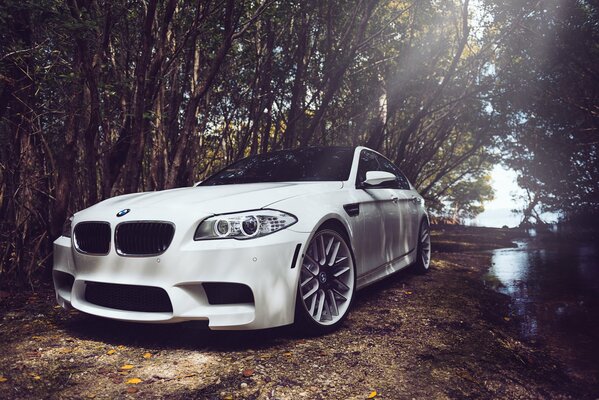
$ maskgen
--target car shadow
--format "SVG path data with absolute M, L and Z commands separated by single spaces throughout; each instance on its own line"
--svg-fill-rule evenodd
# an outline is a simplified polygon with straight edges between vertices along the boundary
M 193 321 L 171 324 L 155 324 L 120 321 L 107 319 L 81 313 L 77 313 L 57 322 L 58 327 L 63 329 L 70 335 L 82 340 L 93 340 L 116 346 L 121 345 L 132 347 L 166 349 L 179 349 L 211 351 L 219 352 L 226 351 L 257 350 L 278 345 L 297 337 L 290 327 L 283 327 L 252 331 L 211 331 L 208 327 L 207 321 Z
M 381 280 L 364 288 L 357 292 L 352 307 L 356 308 L 365 305 L 366 302 L 377 301 L 378 296 L 383 292 L 387 290 L 391 290 L 395 288 L 399 285 L 409 285 L 412 279 L 416 279 L 420 276 L 414 272 L 412 266 L 404 268 Z

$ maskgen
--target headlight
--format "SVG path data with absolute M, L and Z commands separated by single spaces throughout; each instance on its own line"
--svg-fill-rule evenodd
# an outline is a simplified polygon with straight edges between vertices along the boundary
M 63 225 L 62 237 L 63 236 L 70 238 L 71 236 L 71 226 L 73 218 L 73 216 L 71 216 L 71 217 L 67 219 Z
M 265 209 L 229 214 L 218 215 L 208 218 L 200 223 L 194 235 L 194 240 L 219 239 L 247 239 L 264 236 L 278 231 L 292 225 L 297 222 L 297 217 L 281 211 Z

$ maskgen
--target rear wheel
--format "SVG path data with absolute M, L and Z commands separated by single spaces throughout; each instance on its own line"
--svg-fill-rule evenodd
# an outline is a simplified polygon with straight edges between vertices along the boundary
M 421 274 L 428 272 L 430 264 L 431 254 L 430 228 L 428 223 L 425 219 L 421 222 L 418 239 L 419 238 L 417 250 L 417 258 L 414 267 L 415 272 Z
M 347 316 L 355 291 L 355 267 L 351 251 L 345 238 L 335 230 L 324 229 L 317 232 L 308 244 L 302 263 L 298 285 L 295 316 L 296 325 L 309 334 L 320 334 L 329 332 L 337 328 Z

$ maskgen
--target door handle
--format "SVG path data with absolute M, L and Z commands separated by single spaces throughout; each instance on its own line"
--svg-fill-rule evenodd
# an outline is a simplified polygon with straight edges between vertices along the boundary
M 396 196 L 392 196 L 391 198 L 392 202 L 397 203 L 399 202 L 399 198 Z
M 412 202 L 414 202 L 416 204 L 420 204 L 421 200 L 419 197 L 415 197 L 411 198 Z

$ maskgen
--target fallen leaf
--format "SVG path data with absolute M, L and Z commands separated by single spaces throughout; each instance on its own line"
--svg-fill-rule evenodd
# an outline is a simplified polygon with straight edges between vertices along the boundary
M 147 351 L 144 355 L 143 353 L 143 358 L 146 359 L 150 359 L 152 356 L 152 354 L 148 352 Z
M 372 399 L 376 397 L 377 396 L 377 392 L 376 391 L 372 391 L 368 396 L 367 398 L 370 399 Z
M 506 322 L 511 320 L 510 319 L 510 318 L 506 316 L 506 317 L 503 318 Z
M 31 373 L 33 374 L 31 374 L 33 379 L 36 380 L 40 380 L 41 378 L 39 375 L 35 374 Z
M 223 400 L 233 400 L 233 396 L 230 394 L 226 395 L 223 398 Z
M 282 354 L 287 357 L 291 357 L 292 356 L 292 352 L 286 352 Z
M 120 350 L 126 349 L 125 348 L 125 346 L 124 345 L 120 345 L 116 347 Z
M 129 384 L 140 384 L 138 383 L 144 382 L 139 378 L 130 378 L 124 383 Z
M 191 374 L 178 375 L 177 374 L 176 379 L 181 379 L 197 376 L 197 374 L 195 373 L 191 373 Z M 165 379 L 163 378 L 162 378 L 160 379 Z
M 127 393 L 132 394 L 138 392 L 138 389 L 134 387 L 128 387 L 126 390 Z
M 116 350 L 115 349 L 111 349 L 106 352 L 107 355 L 111 355 L 116 353 Z
M 0 383 L 8 381 L 8 378 L 4 377 L 5 376 L 0 376 Z
M 244 369 L 242 373 L 244 377 L 249 377 L 253 375 L 254 374 L 254 370 L 252 369 Z
M 130 364 L 126 364 L 120 367 L 121 370 L 126 370 L 126 371 L 130 370 L 134 368 L 134 366 Z

